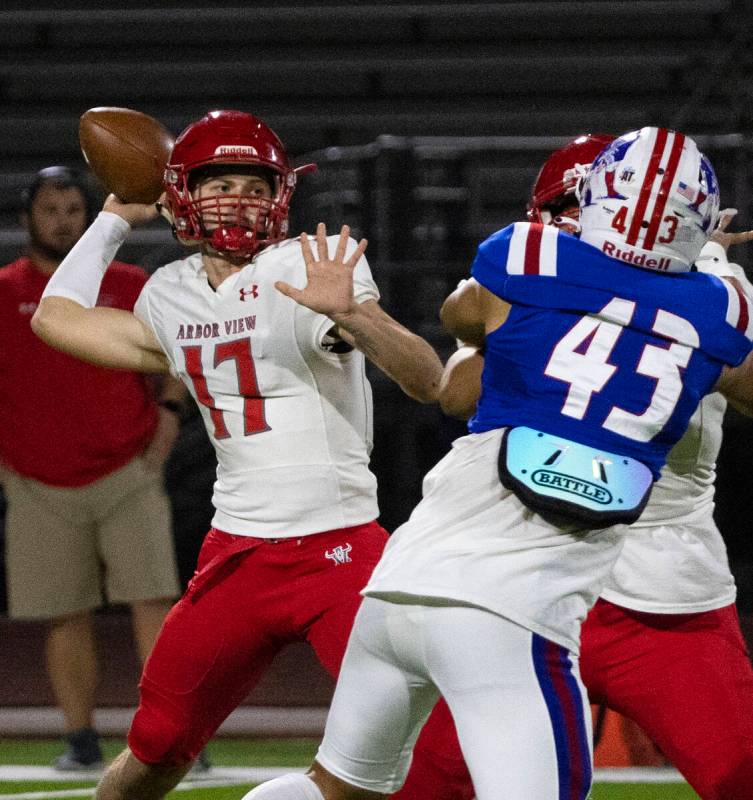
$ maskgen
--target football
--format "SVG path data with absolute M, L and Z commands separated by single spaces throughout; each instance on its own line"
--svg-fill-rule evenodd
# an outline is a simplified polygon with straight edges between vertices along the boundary
M 164 125 L 152 117 L 132 109 L 113 107 L 97 107 L 87 111 L 80 117 L 79 142 L 86 162 L 105 187 L 123 202 L 142 203 L 154 203 L 163 191 L 163 173 L 174 143 L 174 137 Z

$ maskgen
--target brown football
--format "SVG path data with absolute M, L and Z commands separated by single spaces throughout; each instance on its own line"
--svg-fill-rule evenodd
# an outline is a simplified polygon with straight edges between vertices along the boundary
M 97 107 L 87 111 L 80 117 L 79 136 L 80 146 L 87 163 L 106 188 L 124 202 L 141 203 L 154 203 L 163 192 L 163 173 L 174 143 L 174 137 L 167 128 L 154 118 L 132 109 L 113 107 Z

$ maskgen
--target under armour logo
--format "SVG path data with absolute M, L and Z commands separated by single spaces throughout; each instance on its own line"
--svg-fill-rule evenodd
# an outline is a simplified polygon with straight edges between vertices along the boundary
M 245 302 L 246 297 L 250 295 L 255 299 L 259 296 L 258 288 L 258 284 L 254 284 L 248 289 L 239 288 L 240 301 Z
M 346 546 L 337 546 L 331 551 L 325 551 L 325 557 L 332 560 L 336 566 L 341 564 L 350 563 L 351 559 L 348 555 L 352 549 L 351 543 L 346 543 Z

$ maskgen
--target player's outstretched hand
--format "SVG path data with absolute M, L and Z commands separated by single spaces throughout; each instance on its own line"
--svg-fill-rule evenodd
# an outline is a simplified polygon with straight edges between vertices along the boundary
M 123 203 L 114 194 L 110 194 L 106 199 L 102 210 L 119 215 L 121 217 L 133 227 L 145 224 L 155 219 L 158 215 L 158 208 L 156 204 Z
M 733 232 L 729 232 L 726 230 L 734 217 L 737 213 L 737 209 L 730 208 L 720 211 L 719 221 L 716 229 L 710 237 L 710 240 L 721 244 L 726 250 L 732 245 L 741 244 L 749 241 L 753 241 L 753 230 Z
M 316 258 L 311 248 L 308 235 L 304 233 L 300 236 L 301 248 L 306 268 L 307 284 L 305 288 L 298 289 L 285 282 L 277 281 L 274 286 L 282 293 L 298 303 L 333 319 L 346 314 L 353 310 L 355 303 L 353 292 L 353 269 L 363 254 L 367 246 L 367 241 L 363 238 L 346 261 L 345 256 L 350 230 L 346 224 L 342 226 L 334 255 L 330 257 L 328 249 L 326 226 L 319 222 L 316 233 Z

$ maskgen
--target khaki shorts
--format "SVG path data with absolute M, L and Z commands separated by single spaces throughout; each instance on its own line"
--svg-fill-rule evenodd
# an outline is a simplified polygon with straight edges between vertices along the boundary
M 161 473 L 149 469 L 139 457 L 122 468 L 84 487 L 65 488 L 53 487 L 8 471 L 2 474 L 8 509 L 5 532 L 9 614 L 15 618 L 53 618 L 99 607 L 106 598 L 112 604 L 178 596 L 179 590 L 171 527 L 171 512 Z

